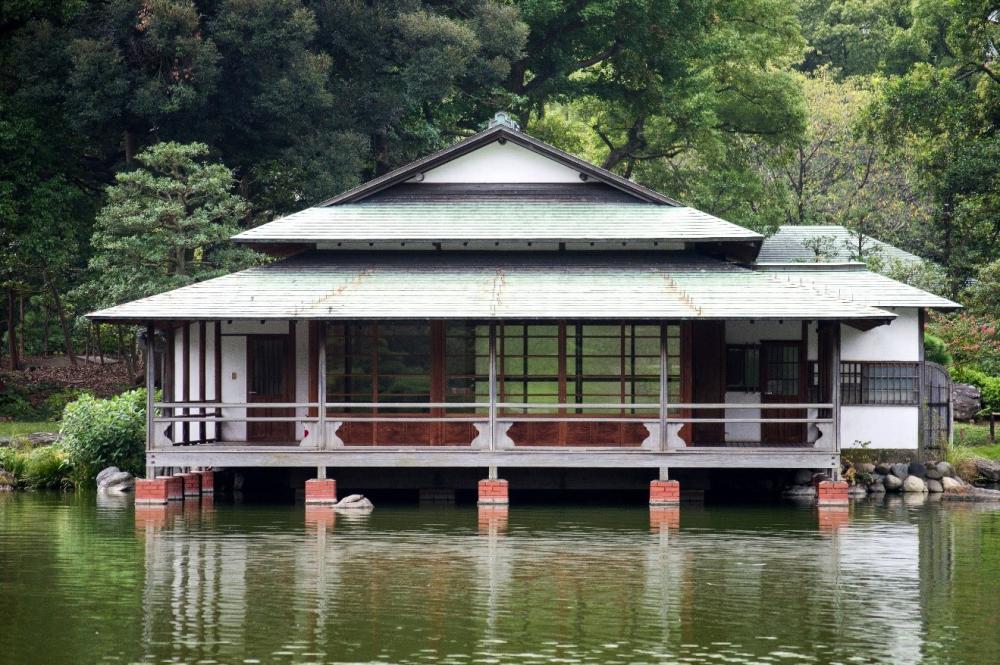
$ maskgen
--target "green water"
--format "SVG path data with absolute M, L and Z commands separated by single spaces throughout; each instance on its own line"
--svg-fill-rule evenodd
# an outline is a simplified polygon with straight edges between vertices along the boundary
M 303 506 L 187 505 L 139 515 L 126 499 L 97 501 L 94 496 L 19 495 L 0 496 L 0 663 L 406 663 L 869 662 L 1000 663 L 1000 511 L 967 505 L 908 505 L 899 500 L 852 506 L 849 515 L 819 512 L 811 507 L 681 507 L 679 526 L 642 508 L 512 507 L 507 517 L 479 515 L 475 507 L 379 507 L 368 517 L 305 513 Z

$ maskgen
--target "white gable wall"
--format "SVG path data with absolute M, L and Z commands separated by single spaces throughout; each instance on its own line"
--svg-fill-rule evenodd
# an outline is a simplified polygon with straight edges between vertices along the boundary
M 872 448 L 890 448 L 917 449 L 919 440 L 919 406 L 841 406 L 840 434 L 841 448 L 845 449 L 867 444 Z M 884 308 L 897 314 L 897 318 L 888 325 L 880 326 L 868 331 L 861 331 L 846 325 L 842 326 L 841 357 L 843 361 L 921 361 L 922 342 L 918 308 Z
M 498 142 L 494 142 L 425 172 L 422 181 L 415 179 L 411 182 L 420 182 L 432 184 L 447 183 L 564 183 L 583 184 L 579 172 L 549 158 L 510 142 L 502 145 Z

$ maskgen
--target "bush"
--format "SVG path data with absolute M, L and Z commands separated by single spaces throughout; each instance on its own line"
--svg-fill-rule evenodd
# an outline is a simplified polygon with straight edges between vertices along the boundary
M 983 410 L 987 412 L 1000 412 L 1000 377 L 992 376 L 972 367 L 952 368 L 951 375 L 953 380 L 974 385 L 980 389 Z
M 24 478 L 27 486 L 33 489 L 68 489 L 71 484 L 70 480 L 71 468 L 66 451 L 59 445 L 39 446 L 27 452 L 27 458 L 24 473 Z
M 108 466 L 116 466 L 122 470 L 138 475 L 143 468 L 145 433 L 145 407 L 146 393 L 144 389 L 137 389 L 106 399 L 97 399 L 87 393 L 65 407 L 61 429 L 62 441 L 78 482 L 92 482 L 97 472 Z
M 947 351 L 946 346 L 944 341 L 938 337 L 927 332 L 924 337 L 925 360 L 937 363 L 944 366 L 950 365 L 952 361 L 952 357 Z
M 65 408 L 68 404 L 79 399 L 85 392 L 76 388 L 68 388 L 53 392 L 37 407 L 37 411 L 47 420 L 57 421 L 61 419 Z
M 18 486 L 33 489 L 68 489 L 71 485 L 70 477 L 72 469 L 65 450 L 59 445 L 32 447 L 20 443 L 10 447 L 0 448 L 0 467 L 13 474 Z

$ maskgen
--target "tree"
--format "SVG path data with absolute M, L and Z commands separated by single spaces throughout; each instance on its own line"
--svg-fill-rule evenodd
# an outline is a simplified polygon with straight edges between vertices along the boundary
M 233 191 L 235 184 L 232 172 L 222 164 L 205 162 L 209 150 L 203 143 L 183 144 L 167 142 L 152 146 L 137 155 L 138 169 L 118 174 L 115 184 L 107 189 L 107 203 L 98 214 L 92 241 L 95 253 L 90 262 L 92 279 L 88 286 L 96 302 L 106 306 L 154 294 L 239 269 L 259 260 L 254 252 L 233 246 L 229 238 L 237 232 L 239 222 L 249 211 L 249 204 Z

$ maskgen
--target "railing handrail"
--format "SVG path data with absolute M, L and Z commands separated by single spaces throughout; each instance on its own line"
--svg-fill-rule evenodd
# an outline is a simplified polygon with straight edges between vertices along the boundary
M 521 410 L 569 409 L 578 410 L 630 410 L 659 411 L 660 404 L 638 403 L 569 403 L 563 402 L 537 403 L 497 402 L 495 406 L 502 409 Z M 448 409 L 485 409 L 489 407 L 489 402 L 458 403 L 450 402 L 328 402 L 323 405 L 327 409 Z M 829 409 L 835 408 L 832 403 L 671 403 L 666 405 L 668 411 L 683 409 L 697 410 L 708 409 L 720 410 Z M 152 405 L 157 409 L 284 408 L 320 408 L 319 402 L 211 402 L 156 402 Z

